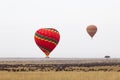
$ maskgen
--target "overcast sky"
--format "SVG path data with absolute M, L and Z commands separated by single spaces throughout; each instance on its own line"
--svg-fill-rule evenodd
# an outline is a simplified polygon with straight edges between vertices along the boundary
M 0 57 L 35 57 L 40 58 L 45 57 L 45 54 L 39 49 L 35 43 L 34 38 L 34 34 L 36 30 L 41 28 L 48 27 L 56 28 L 59 32 L 60 34 L 60 41 L 56 48 L 51 52 L 50 57 L 55 58 L 53 57 L 68 58 L 102 58 L 106 55 L 110 55 L 112 57 L 116 58 L 120 58 L 120 1 L 118 0 L 0 0 Z M 97 26 L 98 30 L 92 40 L 86 31 L 86 27 L 91 24 L 93 24 Z

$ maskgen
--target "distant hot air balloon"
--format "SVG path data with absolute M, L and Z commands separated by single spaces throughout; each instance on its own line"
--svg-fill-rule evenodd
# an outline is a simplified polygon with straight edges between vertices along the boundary
M 35 34 L 34 39 L 37 45 L 45 54 L 48 59 L 50 53 L 52 52 L 50 51 L 54 51 L 53 50 L 57 45 L 60 39 L 60 35 L 58 31 L 56 29 L 52 28 L 42 28 L 38 30 L 35 32 Z
M 91 37 L 92 39 L 93 37 L 96 33 L 97 31 L 97 27 L 94 25 L 89 25 L 88 27 L 87 25 L 87 29 L 86 27 L 87 32 Z

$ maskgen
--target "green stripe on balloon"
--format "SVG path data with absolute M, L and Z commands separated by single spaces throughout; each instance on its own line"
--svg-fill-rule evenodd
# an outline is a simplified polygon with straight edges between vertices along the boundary
M 55 43 L 58 44 L 58 41 L 55 40 L 51 38 L 45 37 L 47 36 L 40 35 L 36 33 L 35 32 L 35 36 L 36 36 L 45 40 L 47 40 Z
M 43 46 L 38 46 L 39 48 L 43 48 L 44 49 L 50 53 L 52 51 L 47 48 Z

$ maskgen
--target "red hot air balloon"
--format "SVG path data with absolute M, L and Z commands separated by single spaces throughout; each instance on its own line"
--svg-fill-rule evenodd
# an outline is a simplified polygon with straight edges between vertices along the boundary
M 57 45 L 60 39 L 60 35 L 58 31 L 56 29 L 52 28 L 42 28 L 38 30 L 35 32 L 35 34 L 34 39 L 37 45 L 45 54 L 48 59 L 49 57 L 49 53 L 50 55 L 51 51 L 53 51 L 53 50 Z
M 89 25 L 88 27 L 87 25 L 87 29 L 86 27 L 87 32 L 91 37 L 92 39 L 93 37 L 96 33 L 97 31 L 97 27 L 94 25 Z

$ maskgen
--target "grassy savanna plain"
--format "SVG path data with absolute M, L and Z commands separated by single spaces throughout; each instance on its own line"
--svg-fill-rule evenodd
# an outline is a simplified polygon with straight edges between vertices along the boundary
M 120 80 L 120 73 L 118 72 L 67 72 L 61 71 L 63 72 L 0 72 L 0 80 Z
M 6 58 L 4 59 L 0 59 L 0 80 L 120 80 L 120 59 L 18 59 L 10 59 Z

